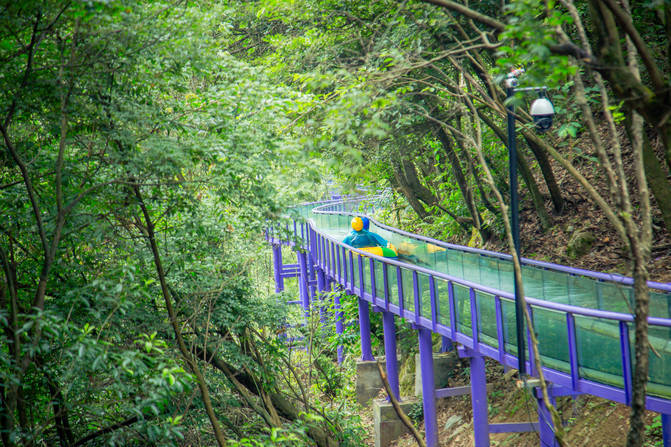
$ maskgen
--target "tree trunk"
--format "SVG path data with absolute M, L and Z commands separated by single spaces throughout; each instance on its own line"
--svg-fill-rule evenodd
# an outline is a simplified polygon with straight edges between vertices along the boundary
M 594 61 L 590 54 L 587 59 L 578 54 L 570 53 L 576 56 L 578 60 L 589 60 L 594 68 L 606 79 L 618 98 L 624 101 L 626 107 L 638 111 L 657 132 L 663 141 L 664 149 L 664 157 L 668 168 L 671 169 L 671 124 L 668 118 L 671 111 L 671 95 L 668 83 L 663 78 L 655 65 L 646 65 L 650 81 L 653 85 L 649 86 L 640 81 L 630 70 L 623 56 L 620 32 L 622 22 L 614 16 L 611 10 L 602 0 L 590 0 L 589 5 L 594 31 L 598 38 L 598 61 Z M 643 54 L 637 50 L 637 55 L 642 57 L 650 49 L 644 48 Z
M 394 177 L 393 176 L 394 182 L 398 188 L 399 192 L 408 200 L 408 202 L 413 209 L 422 220 L 426 220 L 428 213 L 417 197 L 415 193 L 408 184 L 403 175 L 398 164 L 394 164 L 392 168 Z
M 547 231 L 554 223 L 545 208 L 544 201 L 534 177 L 524 155 L 519 148 L 519 143 L 517 146 L 517 155 L 519 171 L 530 193 L 543 232 Z M 478 114 L 482 120 L 498 137 L 507 146 L 507 135 L 495 124 L 491 118 L 478 109 Z
M 543 232 L 547 231 L 553 225 L 552 220 L 545 208 L 544 201 L 532 172 L 525 157 L 518 148 L 517 155 L 519 172 L 527 187 L 529 192 Z
M 165 273 L 161 259 L 154 230 L 154 224 L 142 196 L 138 185 L 133 185 L 132 189 L 136 197 L 144 219 L 145 227 L 142 229 L 153 256 L 155 267 L 171 325 L 177 341 L 178 347 L 185 361 L 195 376 L 201 395 L 205 409 L 212 426 L 215 438 L 220 447 L 226 446 L 226 439 L 219 423 L 213 409 L 207 384 L 198 364 L 187 347 L 182 336 L 177 316 L 172 304 Z
M 446 132 L 441 125 L 437 132 L 439 138 L 452 168 L 452 172 L 454 176 L 474 223 L 475 228 L 480 232 L 483 241 L 489 241 L 492 235 L 490 231 L 482 225 L 482 219 L 475 203 L 471 189 L 465 176 L 464 176 L 460 161 Z
M 302 420 L 301 411 L 286 397 L 282 394 L 276 391 L 269 391 L 268 394 L 272 403 L 282 417 L 291 421 L 298 421 Z M 205 347 L 194 346 L 194 350 L 196 354 L 197 358 L 204 360 L 216 369 L 222 372 L 227 371 L 235 371 L 235 369 L 215 354 L 216 351 Z M 320 447 L 337 447 L 340 443 L 332 438 L 328 432 L 319 427 L 309 426 L 307 433 L 315 442 Z M 247 372 L 237 371 L 236 378 L 237 382 L 243 386 L 253 395 L 260 396 L 256 385 L 257 381 Z
M 69 421 L 68 411 L 62 394 L 58 386 L 49 376 L 45 374 L 45 378 L 50 392 L 56 430 L 61 447 L 69 447 L 75 442 L 73 433 Z
M 671 233 L 671 185 L 667 179 L 667 174 L 654 151 L 645 132 L 643 132 L 643 159 L 647 181 L 650 189 L 661 212 L 662 216 L 667 232 Z
M 476 170 L 477 165 L 471 156 L 467 148 L 462 146 L 462 152 L 466 159 L 466 164 L 467 170 L 470 176 L 474 179 L 479 191 L 480 197 L 485 207 L 494 214 L 499 214 L 499 210 L 493 205 L 488 193 L 481 181 L 481 173 L 478 171 L 476 175 L 477 168 Z
M 645 401 L 649 368 L 649 341 L 648 336 L 649 294 L 647 283 L 649 277 L 646 258 L 642 253 L 643 248 L 638 246 L 632 239 L 632 245 L 634 268 L 634 273 L 635 321 L 635 362 L 632 374 L 632 397 L 630 419 L 630 426 L 627 438 L 627 447 L 642 447 L 645 439 Z
M 522 133 L 528 146 L 531 150 L 539 164 L 540 169 L 548 189 L 556 213 L 561 214 L 564 209 L 564 200 L 561 194 L 561 190 L 558 185 L 547 154 L 541 145 L 538 144 L 539 138 L 534 135 L 529 131 L 523 130 Z

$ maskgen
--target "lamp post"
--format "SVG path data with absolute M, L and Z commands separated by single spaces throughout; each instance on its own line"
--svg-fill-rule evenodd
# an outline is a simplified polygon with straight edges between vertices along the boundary
M 530 111 L 537 129 L 541 133 L 551 128 L 554 109 L 551 103 L 545 96 L 546 87 L 533 87 L 517 88 L 518 82 L 517 77 L 524 73 L 524 69 L 517 69 L 510 72 L 506 79 L 505 84 L 508 103 L 507 108 L 507 127 L 509 160 L 511 223 L 511 227 L 514 249 L 517 256 L 521 263 L 519 228 L 519 207 L 517 173 L 517 155 L 515 121 L 515 106 L 510 100 L 517 91 L 539 91 L 539 98 L 534 101 Z M 526 376 L 526 368 L 523 308 L 523 298 L 517 276 L 514 274 L 515 317 L 516 321 L 516 333 L 518 352 L 518 368 L 520 377 Z

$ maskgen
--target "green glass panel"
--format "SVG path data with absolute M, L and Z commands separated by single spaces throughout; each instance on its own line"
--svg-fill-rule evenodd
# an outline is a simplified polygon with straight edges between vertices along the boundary
M 478 314 L 478 322 L 479 336 L 481 341 L 493 347 L 498 347 L 498 343 L 496 325 L 496 320 L 495 299 L 494 295 L 478 291 L 476 291 L 476 302 Z
M 352 252 L 348 252 L 347 256 L 348 262 L 351 262 L 352 267 L 347 271 L 353 275 L 350 279 L 353 287 L 358 287 L 359 283 L 359 271 L 357 258 L 358 258 L 357 254 Z
M 671 335 L 671 328 L 655 327 L 649 328 L 649 339 L 653 349 L 649 353 L 650 368 L 649 372 L 648 393 L 657 396 L 667 398 L 671 398 L 671 341 L 669 340 Z
M 390 302 L 396 305 L 400 304 L 399 303 L 398 285 L 397 274 L 397 268 L 394 266 L 388 266 L 389 295 Z
M 470 253 L 464 253 L 463 258 L 463 278 L 469 281 L 475 282 L 479 282 L 480 278 L 479 265 L 479 255 Z
M 469 288 L 457 284 L 453 284 L 455 298 L 457 326 L 457 330 L 468 335 L 472 335 L 471 323 L 470 300 L 470 295 Z
M 437 307 L 438 321 L 442 324 L 446 326 L 450 326 L 449 301 L 449 295 L 448 282 L 444 280 L 440 279 L 435 280 L 437 299 L 436 297 Z
M 418 273 L 419 286 L 420 296 L 420 315 L 429 319 L 431 319 L 431 301 L 430 294 L 429 275 L 422 273 Z
M 503 331 L 503 335 L 505 351 L 506 352 L 516 356 L 517 354 L 516 322 L 515 315 L 515 306 L 514 301 L 502 298 L 501 301 L 502 309 Z
M 522 268 L 524 291 L 525 296 L 541 299 L 545 299 L 545 296 L 543 288 L 543 270 L 530 266 L 523 266 Z M 506 264 L 510 278 L 508 282 L 510 291 L 514 290 L 513 279 L 513 274 L 512 263 L 508 261 L 500 261 Z
M 357 256 L 357 258 L 360 258 L 360 262 L 362 262 L 363 272 L 363 284 L 365 292 L 370 294 L 372 291 L 372 287 L 370 271 L 370 258 Z
M 654 292 L 650 291 L 650 315 L 654 317 L 663 318 L 671 318 L 671 294 L 665 293 Z
M 455 250 L 451 250 L 448 259 L 448 274 L 459 278 L 463 278 L 463 252 Z
M 568 275 L 569 300 L 569 304 L 582 307 L 594 308 L 598 308 L 596 289 L 596 284 L 594 280 L 580 276 L 576 276 Z
M 478 257 L 480 276 L 480 280 L 479 284 L 489 287 L 496 288 L 498 289 L 500 285 L 498 263 L 498 259 L 487 256 L 482 256 L 482 255 Z
M 533 307 L 532 312 L 535 331 L 538 342 L 539 349 L 544 365 L 554 369 L 566 372 L 570 372 L 568 344 L 568 336 L 566 320 L 566 314 L 562 312 L 558 312 L 541 308 Z
M 413 278 L 412 271 L 407 269 L 401 269 L 402 275 L 403 286 L 404 306 L 405 309 L 414 312 L 415 308 L 414 301 L 414 297 Z
M 375 279 L 375 285 L 376 297 L 384 299 L 384 282 L 383 267 L 383 263 L 378 261 L 373 261 L 373 267 Z
M 551 301 L 563 303 L 568 303 L 568 280 L 567 282 L 568 275 L 558 272 L 547 270 L 543 270 L 542 275 L 544 295 L 545 299 L 550 299 Z
M 616 321 L 587 317 L 575 315 L 576 327 L 576 338 L 578 357 L 578 361 L 581 376 L 599 382 L 623 387 L 622 364 L 620 346 L 619 325 Z
M 514 288 L 514 273 L 512 263 L 505 260 L 498 260 L 499 289 L 507 292 L 512 293 Z
M 609 311 L 627 313 L 631 313 L 633 308 L 631 298 L 632 289 L 618 284 L 603 282 L 599 282 L 595 284 L 599 290 L 600 308 Z

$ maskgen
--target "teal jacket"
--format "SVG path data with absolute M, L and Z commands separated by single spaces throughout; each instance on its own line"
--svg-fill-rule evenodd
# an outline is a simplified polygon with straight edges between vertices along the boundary
M 374 233 L 365 230 L 357 231 L 352 230 L 345 238 L 342 242 L 355 248 L 370 247 L 379 246 L 386 247 L 388 243 L 385 239 Z

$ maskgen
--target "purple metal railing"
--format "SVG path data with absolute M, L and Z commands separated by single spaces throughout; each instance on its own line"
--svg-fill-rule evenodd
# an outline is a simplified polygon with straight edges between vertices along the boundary
M 334 250 L 347 253 L 347 268 L 354 272 L 354 253 L 367 257 L 374 263 L 373 272 L 378 264 L 396 267 L 399 304 L 390 303 L 388 299 L 389 287 L 388 281 L 384 284 L 385 298 L 375 296 L 347 278 L 342 278 L 327 259 L 319 257 L 315 260 L 318 266 L 326 271 L 327 275 L 344 284 L 347 290 L 374 305 L 382 307 L 411 322 L 440 334 L 511 367 L 517 367 L 517 358 L 504 351 L 504 343 L 498 343 L 499 347 L 493 347 L 477 339 L 477 332 L 478 310 L 473 297 L 476 290 L 494 295 L 497 309 L 501 308 L 500 299 L 514 300 L 513 294 L 487 287 L 442 273 L 392 259 L 379 257 L 344 245 L 336 239 L 315 232 L 317 239 L 322 239 L 328 242 Z M 528 304 L 533 308 L 548 309 L 564 313 L 571 322 L 566 324 L 571 347 L 571 372 L 567 373 L 543 367 L 549 380 L 578 392 L 584 392 L 627 404 L 624 390 L 608 385 L 600 384 L 580 377 L 575 351 L 575 324 L 572 319 L 577 315 L 616 321 L 622 323 L 630 323 L 634 321 L 633 315 L 580 307 L 530 298 L 526 298 Z M 429 319 L 419 314 L 417 273 L 429 274 L 429 282 L 438 278 L 448 282 L 448 290 L 452 291 L 455 284 L 467 287 L 471 294 L 471 303 L 472 331 L 470 335 L 458 330 L 457 325 L 455 296 L 453 292 L 449 294 L 450 325 L 446 326 L 433 318 Z M 410 311 L 403 306 L 405 300 L 401 275 L 401 269 L 413 270 L 413 298 L 415 302 L 415 310 Z M 648 409 L 671 414 L 671 401 L 655 397 L 648 397 Z M 630 365 L 630 343 L 628 335 L 621 335 L 621 341 L 623 348 L 622 358 L 625 365 Z M 671 327 L 671 319 L 654 318 L 648 319 L 650 326 Z M 500 309 L 497 316 L 497 336 L 500 341 L 503 336 L 503 323 Z M 432 308 L 437 307 L 435 287 L 430 290 L 431 304 Z M 621 330 L 629 329 L 626 324 L 620 324 Z
M 487 410 L 483 355 L 492 358 L 506 366 L 515 368 L 519 367 L 517 357 L 506 351 L 504 331 L 503 301 L 514 302 L 513 294 L 422 267 L 392 259 L 379 257 L 344 245 L 338 240 L 319 231 L 313 223 L 294 222 L 294 234 L 305 242 L 301 245 L 309 251 L 305 258 L 329 279 L 341 285 L 345 291 L 358 296 L 362 359 L 373 360 L 370 344 L 369 302 L 377 312 L 382 310 L 385 336 L 385 352 L 392 351 L 393 355 L 387 354 L 387 371 L 394 394 L 398 393 L 398 375 L 395 347 L 394 315 L 404 318 L 418 331 L 423 380 L 428 384 L 424 390 L 424 404 L 427 445 L 437 446 L 437 429 L 435 425 L 435 396 L 463 394 L 460 390 L 437 390 L 428 398 L 433 388 L 433 371 L 429 331 L 440 334 L 450 340 L 461 344 L 460 354 L 471 358 L 472 398 L 477 447 L 488 445 L 488 433 L 529 429 L 540 429 L 541 439 L 547 445 L 553 445 L 551 426 L 548 422 L 546 404 L 539 399 L 539 423 L 503 424 L 487 424 Z M 633 315 L 534 299 L 526 298 L 530 314 L 536 309 L 550 310 L 564 314 L 568 348 L 568 372 L 543 366 L 545 377 L 557 387 L 555 395 L 590 394 L 625 404 L 631 403 L 631 345 L 628 325 L 634 321 Z M 575 316 L 595 318 L 617 322 L 619 329 L 620 352 L 623 388 L 580 376 Z M 477 292 L 494 296 L 496 346 L 489 344 L 480 337 L 480 313 L 477 303 Z M 631 278 L 567 267 L 528 259 L 524 259 L 525 264 L 627 285 L 633 284 Z M 502 259 L 510 259 L 509 255 L 454 245 L 405 232 L 373 221 L 379 227 L 442 247 L 481 254 Z M 669 435 L 671 400 L 649 395 L 646 399 L 646 408 L 663 414 L 664 446 L 671 447 Z M 470 315 L 470 334 L 460 329 L 458 324 L 455 285 L 467 288 L 469 293 Z M 447 283 L 449 324 L 443 324 L 439 317 L 440 309 L 436 279 Z M 312 211 L 316 213 L 356 215 L 341 202 L 329 201 Z M 428 276 L 430 318 L 422 314 L 422 294 L 420 290 L 419 274 Z M 671 319 L 652 318 L 648 320 L 651 327 L 671 327 Z M 412 271 L 412 290 L 404 290 L 403 271 Z M 671 292 L 671 284 L 648 282 L 649 287 Z M 378 293 L 378 278 L 375 273 L 382 270 L 382 297 Z M 528 372 L 537 373 L 535 362 L 531 359 L 527 364 Z M 391 302 L 391 286 L 397 289 L 398 303 Z M 275 244 L 281 242 L 267 231 L 266 238 Z M 342 332 L 341 314 L 337 314 L 336 324 Z M 368 263 L 369 278 L 364 277 L 364 262 Z

